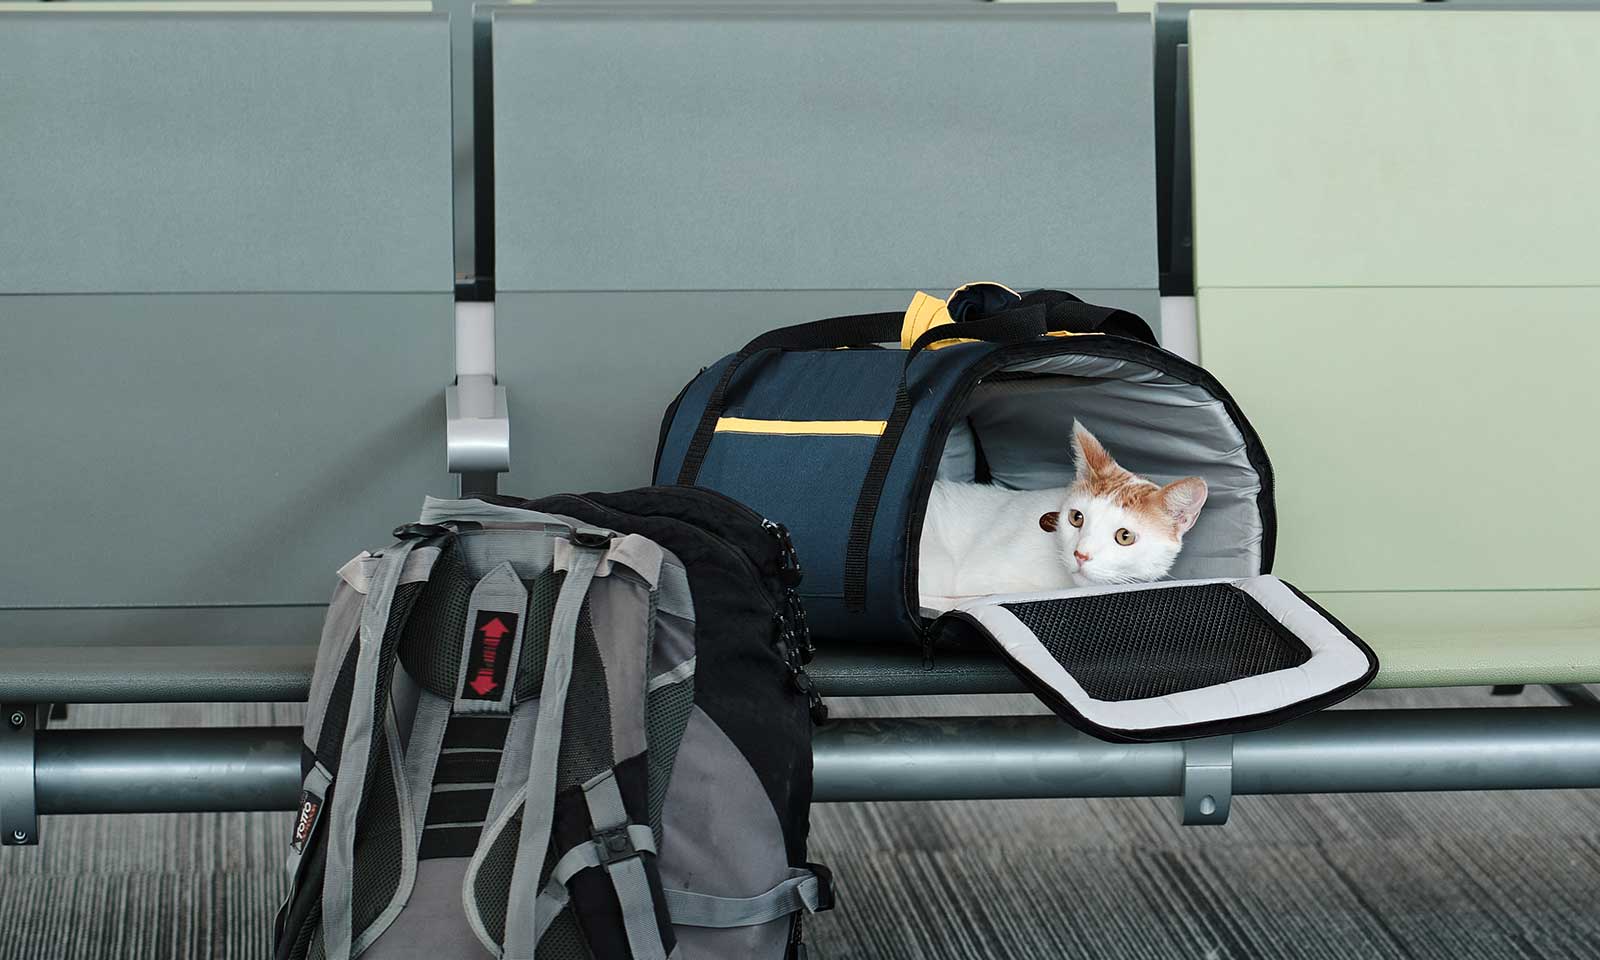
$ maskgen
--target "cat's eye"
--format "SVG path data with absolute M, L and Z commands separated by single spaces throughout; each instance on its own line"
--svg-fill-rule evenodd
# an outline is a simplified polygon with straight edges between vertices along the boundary
M 1068 520 L 1071 525 L 1076 528 L 1082 528 L 1084 521 L 1084 516 L 1079 510 L 1068 510 Z
M 1132 545 L 1137 539 L 1137 535 L 1126 528 L 1119 528 L 1115 534 L 1115 540 L 1119 545 L 1128 546 Z

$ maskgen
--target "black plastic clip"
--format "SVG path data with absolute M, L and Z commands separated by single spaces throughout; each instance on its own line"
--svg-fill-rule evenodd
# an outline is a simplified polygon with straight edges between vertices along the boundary
M 633 843 L 628 831 L 628 825 L 624 824 L 591 834 L 597 850 L 600 865 L 607 865 L 638 856 L 639 852 Z

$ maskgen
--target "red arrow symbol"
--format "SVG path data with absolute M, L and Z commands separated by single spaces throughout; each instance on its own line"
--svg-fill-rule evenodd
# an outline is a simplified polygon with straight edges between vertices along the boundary
M 497 616 L 479 629 L 487 639 L 498 640 L 510 631 Z
M 479 696 L 485 696 L 498 686 L 489 670 L 479 672 L 469 685 Z

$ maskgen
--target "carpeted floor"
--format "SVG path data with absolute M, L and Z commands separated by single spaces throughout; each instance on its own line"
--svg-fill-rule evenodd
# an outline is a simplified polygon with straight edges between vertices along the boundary
M 841 908 L 807 924 L 816 960 L 879 960 L 883 958 L 1217 958 L 1472 960 L 1600 957 L 1600 792 L 1551 792 L 1238 798 L 1226 828 L 1181 828 L 1169 800 L 1082 800 L 826 805 L 813 813 L 813 856 L 832 865 L 840 884 Z M 215 815 L 49 818 L 41 847 L 0 850 L 0 960 L 104 958 L 242 960 L 266 957 L 269 925 L 282 885 L 279 869 L 288 831 L 288 815 Z M 296 723 L 298 706 L 79 707 L 72 713 L 74 726 Z M 1354 707 L 1490 703 L 1486 690 L 1364 694 Z M 1036 709 L 1026 698 L 983 698 L 982 703 L 921 700 L 891 704 L 897 713 Z M 1541 690 L 1495 701 L 1509 706 L 1551 702 Z M 880 702 L 835 704 L 840 714 L 883 711 Z

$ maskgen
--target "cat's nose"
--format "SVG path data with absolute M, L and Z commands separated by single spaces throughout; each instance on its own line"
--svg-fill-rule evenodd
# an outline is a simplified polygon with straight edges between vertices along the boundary
M 1090 555 L 1084 553 L 1080 551 L 1075 550 L 1073 554 L 1080 565 L 1086 563 L 1091 559 Z

